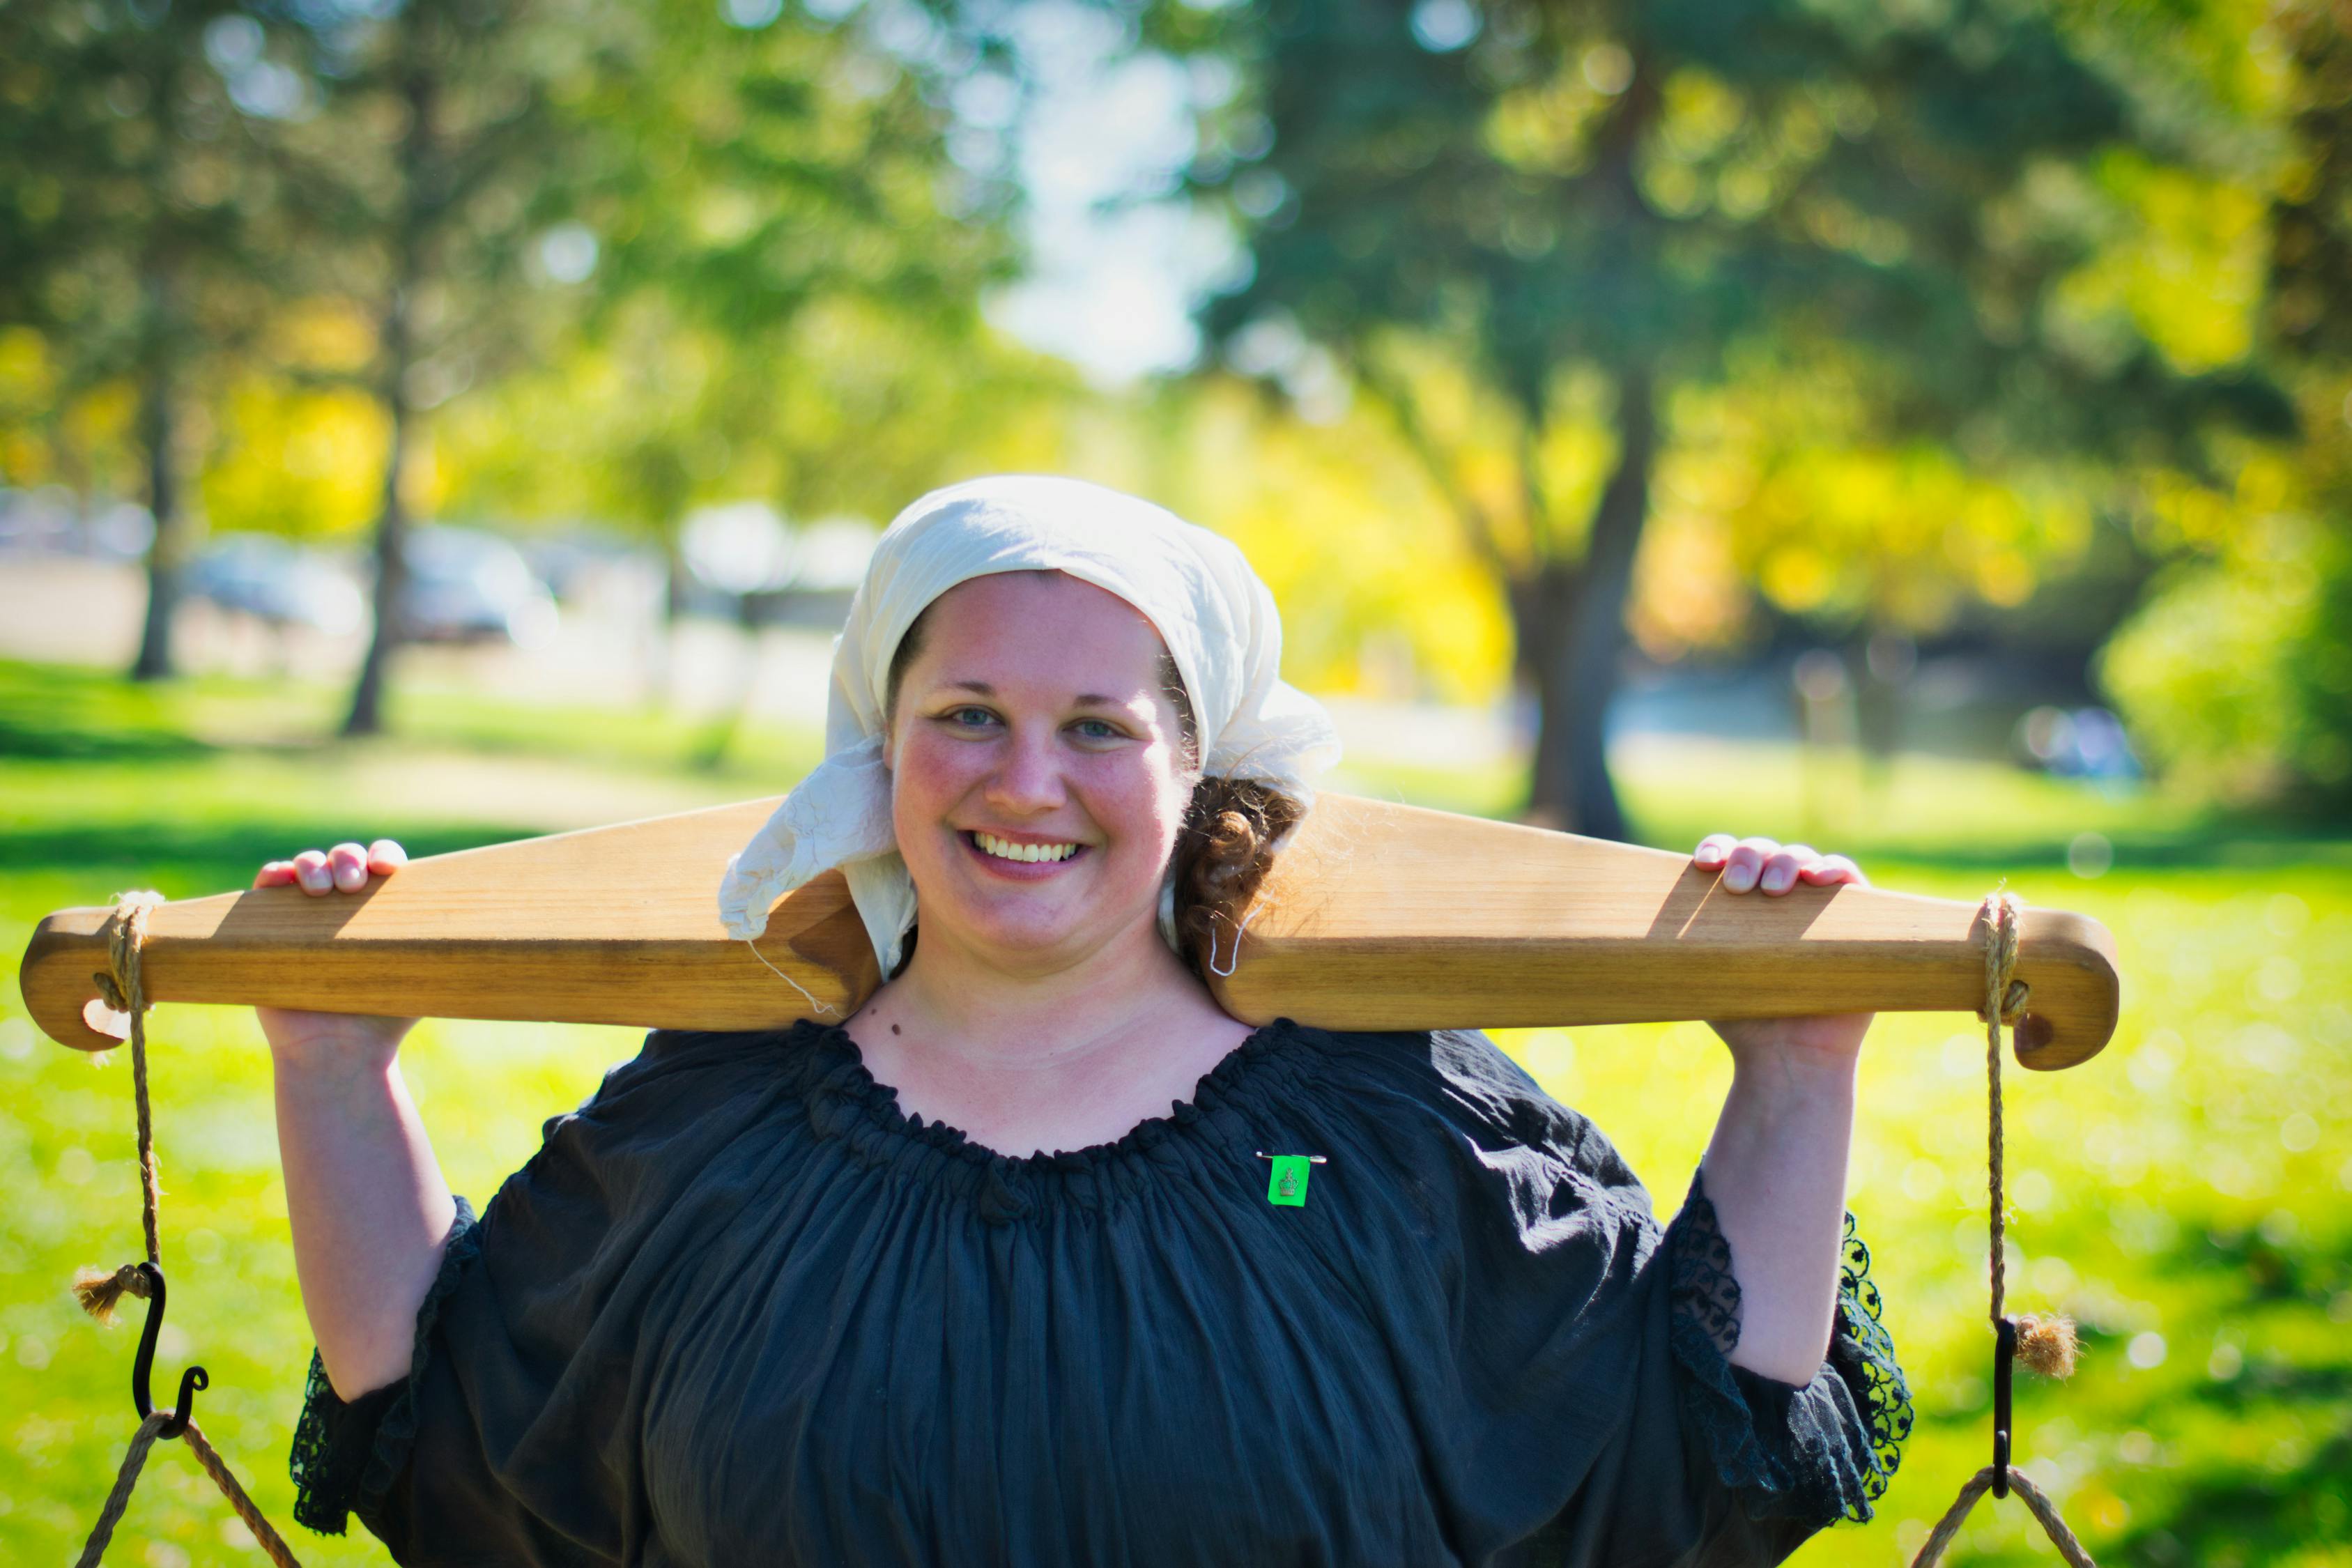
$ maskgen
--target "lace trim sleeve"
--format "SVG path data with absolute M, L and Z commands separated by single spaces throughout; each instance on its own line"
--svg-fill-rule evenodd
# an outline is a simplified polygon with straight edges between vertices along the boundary
M 432 1336 L 442 1305 L 479 1248 L 478 1222 L 469 1203 L 460 1196 L 439 1269 L 417 1315 L 410 1373 L 404 1379 L 345 1403 L 334 1393 L 314 1348 L 302 1407 L 294 1434 L 289 1470 L 298 1489 L 293 1517 L 304 1526 L 321 1534 L 344 1534 L 351 1511 L 362 1511 L 383 1498 L 405 1465 L 417 1429 L 414 1392 L 431 1358 Z
M 1695 1176 L 1689 1197 L 1667 1233 L 1672 1352 L 1680 1372 L 1685 1414 L 1726 1485 L 1748 1495 L 1750 1511 L 1758 1515 L 1867 1521 L 1895 1472 L 1913 1421 L 1907 1386 L 1881 1318 L 1883 1302 L 1852 1215 L 1846 1215 L 1834 1333 L 1825 1363 L 1809 1384 L 1795 1389 L 1730 1364 L 1739 1336 L 1740 1293 L 1727 1245 L 1700 1180 Z

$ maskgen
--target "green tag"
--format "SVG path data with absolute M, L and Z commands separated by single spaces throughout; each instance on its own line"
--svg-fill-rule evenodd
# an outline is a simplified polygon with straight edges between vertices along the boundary
M 1267 1198 L 1270 1204 L 1282 1206 L 1305 1206 L 1311 1167 L 1311 1157 L 1304 1155 L 1275 1155 L 1270 1158 L 1271 1168 Z

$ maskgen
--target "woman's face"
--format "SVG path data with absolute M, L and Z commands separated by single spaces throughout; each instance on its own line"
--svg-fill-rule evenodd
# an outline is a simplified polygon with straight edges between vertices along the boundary
M 1057 971 L 1156 921 L 1160 886 L 1194 784 L 1171 694 L 1161 689 L 1163 642 L 1143 614 L 1115 595 L 1056 572 L 1018 572 L 972 578 L 944 594 L 926 611 L 919 649 L 902 674 L 884 759 L 893 773 L 893 813 L 898 843 L 918 891 L 923 947 L 950 942 L 1003 968 L 1031 973 Z

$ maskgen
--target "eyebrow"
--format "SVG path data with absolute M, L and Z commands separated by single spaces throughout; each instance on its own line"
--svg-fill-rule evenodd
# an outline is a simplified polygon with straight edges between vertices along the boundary
M 1074 699 L 1073 706 L 1091 706 L 1115 708 L 1121 708 L 1125 705 L 1118 699 L 1096 693 L 1082 693 Z M 986 697 L 994 697 L 997 693 L 992 686 L 983 681 L 965 679 L 947 683 L 947 689 L 966 690 Z

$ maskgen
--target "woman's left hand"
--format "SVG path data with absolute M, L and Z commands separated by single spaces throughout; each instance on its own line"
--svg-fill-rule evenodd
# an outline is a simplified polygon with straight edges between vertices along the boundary
M 1804 845 L 1783 846 L 1771 839 L 1717 833 L 1704 837 L 1695 852 L 1694 863 L 1700 870 L 1720 870 L 1719 889 L 1736 896 L 1760 889 L 1766 897 L 1783 897 L 1801 882 L 1810 886 L 1868 885 L 1868 879 L 1852 859 L 1841 855 L 1823 855 Z M 1863 1013 L 1710 1022 L 1732 1051 L 1736 1068 L 1795 1056 L 1848 1064 L 1856 1057 L 1874 1014 Z

